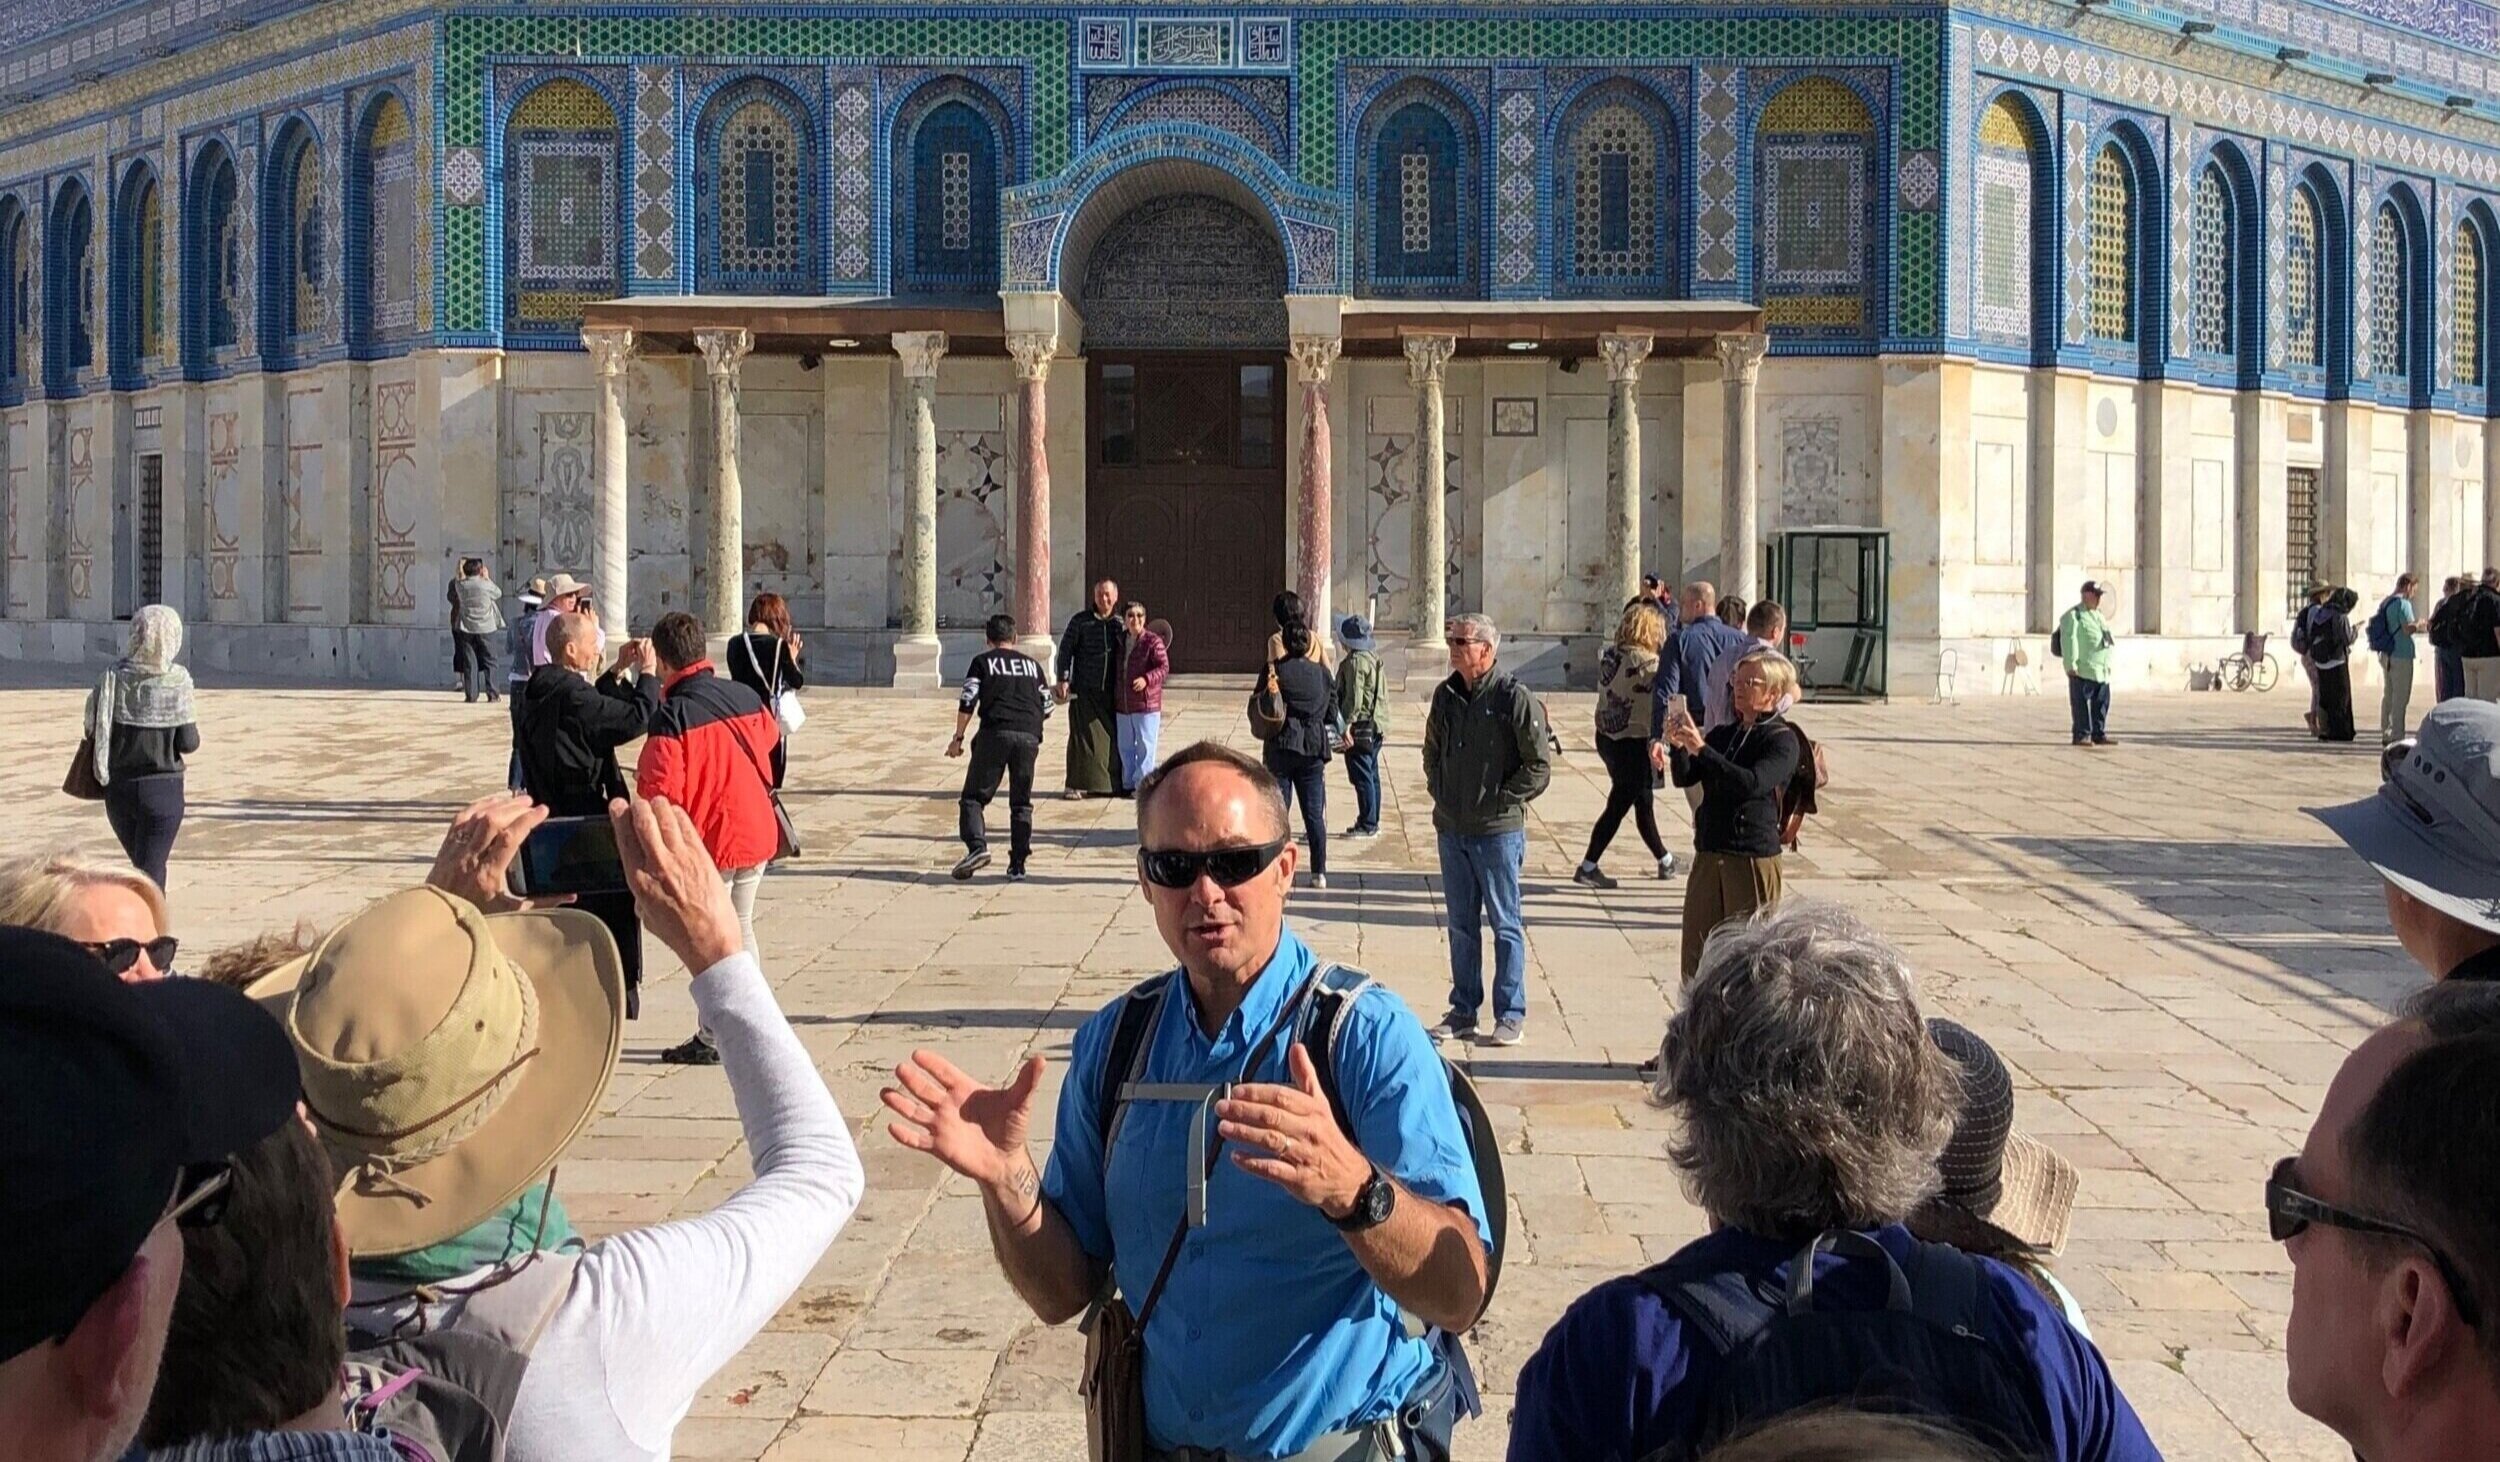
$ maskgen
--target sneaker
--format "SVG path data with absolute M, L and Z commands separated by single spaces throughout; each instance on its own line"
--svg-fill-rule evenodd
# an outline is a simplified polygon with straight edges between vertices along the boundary
M 1012 881 L 1023 881 L 1027 875 L 1025 865 L 1020 862 L 1012 862 L 1006 876 Z
M 976 849 L 966 853 L 952 868 L 952 877 L 958 881 L 966 881 L 991 862 L 991 854 L 985 849 Z
M 1477 1026 L 1474 1015 L 1453 1008 L 1427 1033 L 1436 1042 L 1444 1042 L 1452 1040 L 1471 1040 L 1476 1036 Z
M 2072 740 L 2072 745 L 2078 747 L 2084 747 L 2091 744 L 2088 738 L 2081 737 L 2077 737 Z
M 2099 747 L 2104 747 L 2116 744 L 2115 738 L 2107 736 L 2093 738 L 2092 744 Z
M 698 1033 L 681 1044 L 661 1051 L 659 1058 L 664 1064 L 699 1066 L 714 1066 L 720 1064 L 721 1057 L 716 1047 Z
M 1657 877 L 1662 881 L 1673 877 L 1679 866 L 1675 855 L 1671 853 L 1661 854 L 1657 861 Z
M 1515 1046 L 1524 1042 L 1524 1018 L 1512 1017 L 1498 1020 L 1493 1034 L 1485 1039 L 1484 1044 L 1503 1047 Z
M 1575 884 L 1594 889 L 1607 890 L 1618 888 L 1618 882 L 1601 871 L 1597 865 L 1583 862 L 1575 871 L 1572 880 Z
M 1329 887 L 1326 874 L 1322 872 L 1313 872 L 1309 877 L 1308 887 L 1315 890 L 1325 890 Z

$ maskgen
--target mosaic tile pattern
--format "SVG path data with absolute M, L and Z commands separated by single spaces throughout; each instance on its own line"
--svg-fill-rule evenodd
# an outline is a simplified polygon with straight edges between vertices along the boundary
M 1465 294 L 1474 281 L 1476 203 L 1475 188 L 1482 164 L 1471 119 L 1462 101 L 1430 82 L 1411 82 L 1374 100 L 1366 114 L 1366 141 L 1356 175 L 1358 207 L 1367 213 L 1357 286 L 1365 293 L 1402 297 Z
M 1209 83 L 1156 87 L 1126 104 L 1105 119 L 1104 133 L 1122 126 L 1149 126 L 1161 123 L 1179 123 L 1206 126 L 1232 134 L 1283 163 L 1287 159 L 1283 130 L 1261 109 L 1229 89 Z
M 1496 74 L 1494 111 L 1494 226 L 1493 288 L 1496 295 L 1533 292 L 1538 271 L 1540 219 L 1538 185 L 1543 103 L 1540 73 L 1522 68 L 1505 68 Z
M 379 102 L 367 121 L 364 163 L 367 195 L 365 211 L 367 275 L 365 302 L 367 333 L 373 339 L 400 339 L 414 333 L 417 323 L 417 247 L 418 191 L 415 138 L 406 105 L 395 94 Z
M 677 218 L 679 179 L 677 144 L 679 113 L 676 67 L 666 65 L 637 65 L 633 71 L 634 148 L 635 152 L 632 213 L 634 270 L 638 281 L 674 287 L 678 283 L 679 265 Z
M 2457 236 L 2457 190 L 2437 189 L 2433 199 L 2434 219 L 2428 235 L 2428 274 L 2424 282 L 2426 312 L 2431 320 L 2431 365 L 2433 389 L 2445 392 L 2455 384 L 2454 325 L 2452 317 L 2456 298 L 2454 287 L 2454 247 Z
M 2020 347 L 2032 344 L 2034 243 L 2038 215 L 2034 193 L 2034 150 L 2039 144 L 2020 105 L 2009 97 L 1996 97 L 1981 115 L 1974 166 L 1977 263 L 1974 273 L 1974 332 L 1981 339 Z
M 2287 364 L 2300 367 L 2319 367 L 2325 363 L 2322 349 L 2323 317 L 2321 286 L 2324 274 L 2323 240 L 2315 195 L 2306 183 L 2293 188 L 2289 195 L 2283 277 Z
M 2129 344 L 2137 338 L 2137 203 L 2132 172 L 2118 143 L 2106 143 L 2093 155 L 2086 207 L 2089 333 L 2094 340 Z
M 2412 296 L 2416 287 L 2405 225 L 2393 202 L 2381 202 L 2373 215 L 2368 247 L 2370 282 L 2368 313 L 2371 323 L 2367 353 L 2371 376 L 2385 380 L 2400 379 L 2407 374 L 2411 361 Z
M 582 80 L 564 76 L 544 82 L 525 95 L 508 123 L 505 134 L 509 323 L 513 328 L 563 336 L 578 322 L 585 303 L 617 294 L 619 278 L 619 131 L 615 112 L 605 97 Z
M 93 368 L 96 316 L 93 307 L 93 278 L 96 266 L 94 208 L 83 181 L 71 179 L 55 195 L 45 244 L 48 254 L 44 283 L 47 310 L 45 375 L 50 393 L 66 394 L 79 375 Z
M 2378 252 L 2372 245 L 2370 227 L 2374 220 L 2369 201 L 2380 197 L 2374 168 L 2359 169 L 2351 194 L 2351 230 L 2348 245 L 2353 290 L 2347 312 L 2351 337 L 2348 360 L 2350 377 L 2356 381 L 2371 378 L 2377 358 L 2374 341 L 2377 323 L 2375 298 Z M 2334 350 L 2332 335 L 2335 322 L 2330 322 L 2329 352 Z
M 1089 346 L 1163 348 L 1282 348 L 1288 333 L 1284 296 L 1288 269 L 1269 225 L 1223 200 L 1203 195 L 1175 195 L 1147 200 L 1114 224 L 1095 246 L 1077 302 Z
M 2238 228 L 2234 202 L 2219 163 L 2208 161 L 2200 171 L 2195 182 L 2188 233 L 2191 253 L 2189 326 L 2191 350 L 2200 355 L 2229 356 L 2236 349 L 2235 310 L 2237 294 L 2233 248 Z
M 1667 114 L 1652 94 L 1627 81 L 1607 82 L 1580 95 L 1562 120 L 1555 187 L 1557 291 L 1618 298 L 1666 294 L 1673 274 L 1677 199 L 1674 136 Z
M 1013 136 L 1007 111 L 989 90 L 961 77 L 929 82 L 912 93 L 895 125 L 892 216 L 896 219 L 897 281 L 908 292 L 980 292 L 996 288 L 1000 255 L 998 193 L 1008 178 L 1004 163 Z
M 1874 115 L 1854 89 L 1828 76 L 1809 75 L 1770 93 L 1755 130 L 1756 286 L 1766 324 L 1779 331 L 1826 337 L 1862 334 L 1874 324 L 1869 304 Z
M 2485 316 L 2485 260 L 2480 234 L 2471 224 L 2461 224 L 2454 230 L 2451 260 L 2450 356 L 2455 384 L 2477 388 L 2487 384 L 2484 331 L 2482 327 Z
M 2171 252 L 2163 270 L 2170 284 L 2168 355 L 2173 358 L 2186 358 L 2191 352 L 2191 332 L 2193 264 L 2192 255 L 2193 229 L 2181 224 L 2190 218 L 2196 173 L 2190 128 L 2170 128 L 2167 176 L 2169 195 L 2165 217 L 2170 223 L 2167 233 Z
M 2267 328 L 2266 363 L 2269 369 L 2281 370 L 2290 356 L 2287 346 L 2288 278 L 2291 204 L 2288 160 L 2281 148 L 2267 148 L 2265 200 L 2270 214 L 2265 235 Z M 2314 269 L 2314 251 L 2302 255 L 2304 267 Z M 2314 240 L 2314 213 L 2311 232 Z M 2314 271 L 2311 276 L 2314 291 Z
M 756 78 L 735 83 L 706 101 L 699 127 L 697 186 L 699 225 L 696 292 L 761 295 L 810 293 L 815 291 L 816 187 L 819 172 L 806 102 L 773 81 Z
M 873 283 L 880 254 L 874 171 L 874 73 L 864 68 L 838 68 L 830 75 L 828 145 L 832 170 L 830 266 L 836 291 L 868 287 Z
M 2085 339 L 2092 284 L 2089 265 L 2090 216 L 2088 209 L 2088 126 L 2080 116 L 2067 117 L 2064 144 L 2060 153 L 2064 163 L 2064 218 L 2067 232 L 2062 255 L 2066 263 L 2064 339 L 2067 344 L 2079 344 Z
M 1705 66 L 1696 69 L 1696 178 L 1700 200 L 1696 222 L 1695 281 L 1734 285 L 1738 271 L 1740 215 L 1737 206 L 1738 119 L 1743 108 L 1744 76 L 1737 68 Z

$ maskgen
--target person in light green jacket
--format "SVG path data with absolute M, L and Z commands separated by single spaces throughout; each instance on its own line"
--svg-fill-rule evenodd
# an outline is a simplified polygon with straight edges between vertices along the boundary
M 2076 745 L 2108 746 L 2113 740 L 2107 733 L 2113 637 L 2101 611 L 2107 588 L 2098 581 L 2086 581 L 2082 586 L 2079 604 L 2069 609 L 2058 624 L 2055 648 L 2068 678 L 2072 743 Z
M 1378 758 L 1385 731 L 1386 710 L 1383 675 L 1370 625 L 1361 615 L 1347 615 L 1340 621 L 1338 637 L 1345 653 L 1335 683 L 1339 724 L 1345 729 L 1338 746 L 1357 799 L 1357 819 L 1343 836 L 1359 839 L 1378 835 L 1381 803 Z

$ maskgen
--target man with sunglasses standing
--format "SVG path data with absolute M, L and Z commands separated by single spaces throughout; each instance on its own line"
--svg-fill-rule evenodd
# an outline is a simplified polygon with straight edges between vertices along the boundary
M 2460 697 L 2437 706 L 2423 718 L 2415 737 L 2390 745 L 2382 757 L 2383 779 L 2376 795 L 2351 804 L 2307 809 L 2380 874 L 2391 925 L 2404 949 L 2435 979 L 2467 981 L 2500 980 L 2500 704 Z
M 898 1143 L 931 1154 L 979 1186 L 994 1250 L 1015 1289 L 1046 1324 L 1068 1321 L 1096 1299 L 1108 1271 L 1143 1333 L 1142 1402 L 1148 1456 L 1197 1462 L 1292 1457 L 1381 1462 L 1394 1455 L 1443 1462 L 1465 1387 L 1445 1345 L 1406 1333 L 1402 1310 L 1449 1334 L 1469 1328 L 1485 1303 L 1492 1228 L 1449 1084 L 1420 1022 L 1392 993 L 1366 982 L 1341 997 L 1330 1057 L 1347 1126 L 1339 1125 L 1298 1025 L 1330 967 L 1283 924 L 1296 858 L 1276 780 L 1254 759 L 1202 742 L 1167 761 L 1137 788 L 1140 887 L 1179 966 L 1100 1010 L 1075 1036 L 1046 1173 L 1037 1168 L 1026 1143 L 1045 1061 L 1031 1056 L 1003 1088 L 986 1087 L 933 1051 L 915 1051 L 882 1095 Z
M 2286 1245 L 2295 1270 L 2286 1345 L 2289 1398 L 2296 1408 L 2333 1429 L 2369 1462 L 2438 1462 L 2490 1455 L 2500 1431 L 2500 1332 L 2490 1308 L 2500 1301 L 2500 1175 L 2488 1158 L 2500 1141 L 2500 1039 L 2482 1019 L 2477 1033 L 2441 1035 L 2464 1010 L 2440 1011 L 2436 999 L 2423 1005 L 2423 1017 L 2386 1026 L 2354 1050 L 2334 1079 L 2302 1152 L 2276 1166 L 2264 1192 L 2272 1236 Z
M 12 1462 L 108 1462 L 123 1455 L 138 1431 L 153 1389 L 183 1268 L 182 1228 L 216 1221 L 227 1176 L 226 1159 L 292 1121 L 299 1093 L 293 1051 L 280 1025 L 239 992 L 189 979 L 123 984 L 73 942 L 29 929 L 0 929 L 0 1161 L 0 1324 L 0 1448 Z

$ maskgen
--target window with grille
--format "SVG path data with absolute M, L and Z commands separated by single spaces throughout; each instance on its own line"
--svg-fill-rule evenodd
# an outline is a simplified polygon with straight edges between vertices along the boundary
M 2208 164 L 2199 178 L 2193 200 L 2191 243 L 2192 325 L 2193 349 L 2200 354 L 2226 356 L 2235 353 L 2235 273 L 2233 247 L 2236 220 L 2233 198 L 2218 164 Z
M 158 454 L 146 454 L 138 459 L 138 503 L 139 521 L 137 525 L 136 584 L 139 605 L 163 603 L 162 569 L 163 555 L 163 457 Z
M 2404 225 L 2393 204 L 2382 204 L 2374 216 L 2371 238 L 2371 319 L 2370 357 L 2374 376 L 2402 379 L 2408 372 L 2411 291 Z
M 2296 615 L 2307 605 L 2309 587 L 2316 581 L 2318 532 L 2319 474 L 2315 468 L 2295 467 L 2287 469 L 2286 569 L 2289 613 Z
M 998 195 L 1001 184 L 998 133 L 991 120 L 969 100 L 957 95 L 928 107 L 909 133 L 910 198 L 898 201 L 908 230 L 908 287 L 922 291 L 995 289 L 998 276 Z
M 618 294 L 620 248 L 618 171 L 619 131 L 615 113 L 604 96 L 579 80 L 563 76 L 540 85 L 518 104 L 506 128 L 506 242 L 511 254 L 507 301 L 511 326 L 546 331 L 567 329 L 580 320 L 584 304 Z
M 2136 340 L 2135 280 L 2135 202 L 2131 172 L 2117 143 L 2105 146 L 2094 159 L 2089 182 L 2087 207 L 2089 276 L 2088 321 L 2091 337 L 2102 341 L 2126 343 Z
M 1440 107 L 1420 99 L 1393 105 L 1370 144 L 1368 286 L 1392 294 L 1447 293 L 1464 287 L 1471 274 L 1473 253 L 1465 232 L 1465 158 L 1458 123 Z
M 1652 118 L 1627 98 L 1610 97 L 1585 112 L 1567 142 L 1568 196 L 1556 199 L 1558 210 L 1568 210 L 1569 244 L 1566 272 L 1571 283 L 1615 288 L 1664 285 L 1658 224 L 1659 141 Z
M 2028 346 L 2033 340 L 2032 289 L 2034 218 L 2034 133 L 2026 117 L 2011 98 L 1999 96 L 1982 116 L 1974 162 L 1978 263 L 1974 291 L 1976 328 L 1982 339 Z
M 2452 269 L 2454 292 L 2452 304 L 2454 354 L 2458 384 L 2477 388 L 2485 384 L 2483 331 L 2484 297 L 2482 244 L 2479 233 L 2471 224 L 2460 225 L 2456 236 Z
M 2324 271 L 2318 207 L 2312 192 L 2304 185 L 2294 189 L 2289 200 L 2284 277 L 2288 360 L 2295 366 L 2318 367 L 2324 363 L 2321 288 Z

